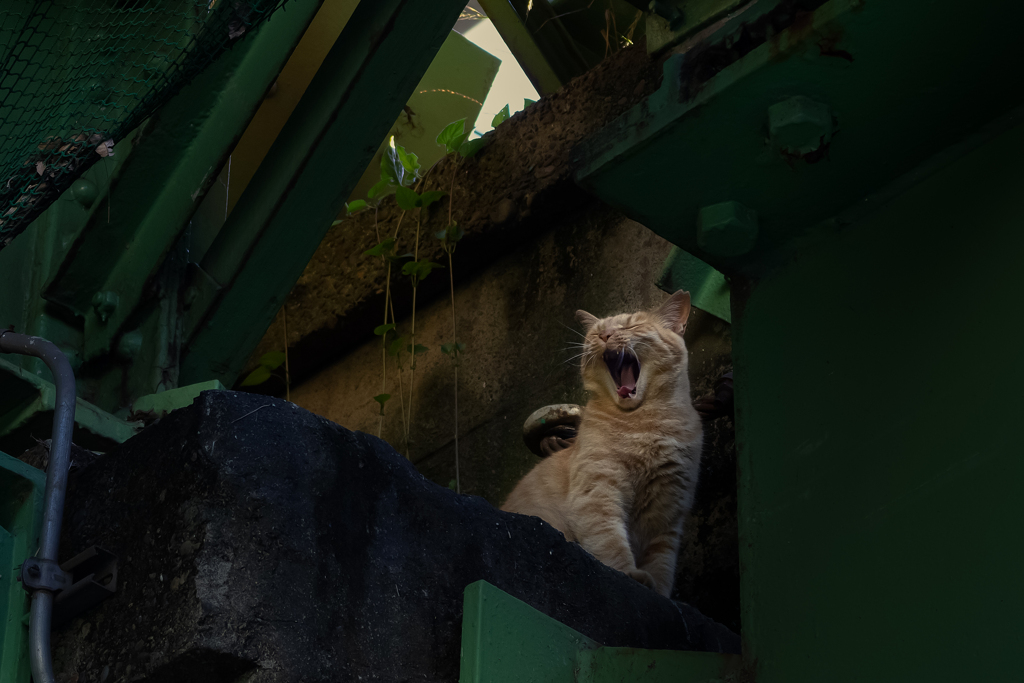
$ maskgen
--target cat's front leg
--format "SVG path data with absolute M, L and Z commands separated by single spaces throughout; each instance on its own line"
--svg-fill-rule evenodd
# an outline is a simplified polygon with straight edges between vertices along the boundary
M 652 588 L 666 597 L 670 596 L 674 582 L 678 553 L 682 535 L 682 525 L 680 524 L 673 529 L 657 536 L 649 542 L 637 564 L 640 569 L 648 573 L 653 579 Z
M 594 474 L 589 473 L 574 477 L 570 487 L 568 502 L 570 513 L 570 525 L 573 534 L 582 547 L 603 563 L 631 576 L 642 583 L 654 587 L 654 581 L 648 572 L 638 569 L 628 540 L 626 521 L 626 505 L 625 494 L 617 483 L 625 478 L 606 472 Z

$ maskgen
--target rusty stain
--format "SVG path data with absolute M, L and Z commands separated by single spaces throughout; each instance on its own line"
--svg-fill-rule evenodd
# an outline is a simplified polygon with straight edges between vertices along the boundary
M 853 55 L 846 50 L 839 48 L 839 44 L 843 36 L 841 31 L 836 28 L 832 28 L 826 35 L 822 35 L 817 44 L 820 56 L 831 57 L 836 57 L 851 62 L 855 61 Z
M 778 6 L 753 20 L 741 23 L 739 27 L 727 36 L 722 36 L 716 44 L 695 44 L 686 51 L 687 59 L 680 70 L 680 98 L 683 102 L 693 99 L 708 81 L 723 70 L 765 43 L 770 43 L 771 57 L 775 57 L 781 52 L 778 45 L 781 35 L 786 32 L 789 46 L 801 41 L 813 33 L 815 10 L 823 4 L 825 0 L 782 0 Z

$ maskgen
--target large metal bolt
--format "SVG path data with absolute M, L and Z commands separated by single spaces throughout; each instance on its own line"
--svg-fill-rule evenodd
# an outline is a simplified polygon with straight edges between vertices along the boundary
M 98 196 L 98 188 L 93 182 L 85 178 L 80 178 L 73 182 L 70 188 L 72 197 L 85 208 L 89 208 L 94 203 Z
M 774 146 L 789 154 L 802 155 L 813 152 L 830 142 L 833 133 L 832 114 L 827 104 L 821 103 L 804 96 L 795 96 L 771 106 L 768 110 L 768 121 L 770 140 Z
M 115 292 L 109 291 L 101 291 L 95 293 L 92 299 L 92 304 L 97 315 L 101 323 L 106 323 L 110 316 L 116 309 L 119 301 L 119 297 Z
M 706 252 L 720 256 L 732 257 L 744 254 L 751 250 L 756 242 L 758 231 L 758 221 L 756 212 L 736 201 L 729 201 L 700 208 L 697 220 L 698 236 L 698 245 Z
M 143 346 L 143 333 L 139 330 L 134 330 L 124 334 L 118 342 L 117 353 L 123 358 L 127 360 L 131 360 L 138 356 Z

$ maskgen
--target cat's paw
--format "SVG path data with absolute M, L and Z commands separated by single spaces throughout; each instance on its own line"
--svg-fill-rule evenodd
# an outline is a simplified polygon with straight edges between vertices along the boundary
M 654 578 L 649 572 L 641 569 L 629 569 L 625 573 L 640 583 L 653 590 L 657 590 Z

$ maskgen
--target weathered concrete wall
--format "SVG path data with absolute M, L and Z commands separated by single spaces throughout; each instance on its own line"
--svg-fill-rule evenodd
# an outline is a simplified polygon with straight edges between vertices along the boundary
M 598 315 L 654 307 L 667 296 L 653 285 L 671 245 L 642 226 L 595 202 L 572 222 L 526 242 L 455 290 L 458 337 L 467 347 L 459 369 L 459 464 L 461 492 L 479 495 L 497 506 L 538 459 L 522 444 L 522 423 L 536 408 L 555 403 L 585 403 L 574 345 L 580 340 L 574 311 L 581 308 Z M 724 419 L 706 424 L 707 447 L 698 499 L 689 523 L 677 581 L 676 598 L 690 602 L 733 629 L 738 629 L 738 567 L 736 538 L 735 453 L 731 421 Z M 382 353 L 379 339 L 372 338 L 291 392 L 293 402 L 346 427 L 380 435 L 405 453 L 398 370 L 393 358 L 388 358 L 386 383 L 382 383 Z M 431 350 L 419 358 L 416 374 L 409 455 L 420 471 L 443 486 L 455 479 L 454 373 L 451 362 L 439 348 L 452 340 L 451 302 L 442 298 L 416 312 L 417 341 Z M 686 336 L 691 352 L 690 374 L 695 397 L 710 392 L 713 382 L 730 368 L 729 325 L 695 309 Z M 392 393 L 383 421 L 372 397 L 381 393 Z M 395 296 L 410 297 L 408 285 L 399 283 Z M 408 393 L 410 372 L 406 369 L 400 382 Z M 409 332 L 411 320 L 400 320 L 399 330 Z M 430 278 L 448 278 L 444 270 L 434 272 Z M 454 269 L 461 268 L 457 250 Z
M 456 291 L 457 336 L 467 347 L 459 369 L 460 476 L 463 490 L 499 502 L 533 461 L 520 436 L 523 419 L 536 408 L 552 403 L 584 401 L 574 357 L 579 336 L 574 314 L 579 307 L 599 314 L 652 307 L 666 295 L 653 285 L 670 245 L 646 229 L 596 205 L 574 224 L 546 234 L 496 262 Z M 454 380 L 452 363 L 439 347 L 452 339 L 451 302 L 443 298 L 416 313 L 417 340 L 431 349 L 417 361 L 409 454 L 413 462 L 445 485 L 454 475 Z M 386 385 L 382 385 L 381 342 L 373 338 L 292 392 L 293 402 L 347 427 L 377 434 L 379 427 L 378 408 L 372 397 L 382 392 L 391 393 L 381 436 L 404 453 L 398 368 L 393 358 L 388 358 Z M 410 299 L 411 290 L 403 278 L 394 285 L 396 297 Z M 399 330 L 407 334 L 411 326 L 408 318 L 399 322 Z M 410 375 L 407 368 L 400 381 L 408 392 Z M 446 271 L 436 271 L 429 277 L 447 279 Z M 454 268 L 461 266 L 456 250 Z

